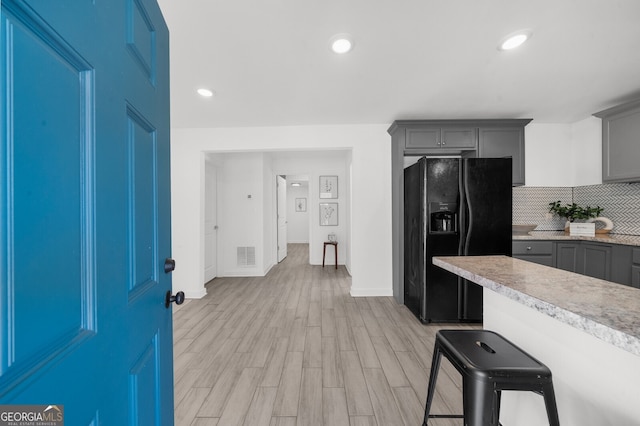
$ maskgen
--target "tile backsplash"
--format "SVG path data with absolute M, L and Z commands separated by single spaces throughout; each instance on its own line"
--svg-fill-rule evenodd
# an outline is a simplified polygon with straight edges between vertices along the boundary
M 553 201 L 560 200 L 562 204 L 575 202 L 580 205 L 600 206 L 604 209 L 601 215 L 612 220 L 614 224 L 613 234 L 640 235 L 640 183 L 622 184 L 608 184 L 574 187 L 513 187 L 513 224 L 538 224 L 537 230 L 560 230 L 564 228 L 565 221 L 548 213 L 548 204 Z

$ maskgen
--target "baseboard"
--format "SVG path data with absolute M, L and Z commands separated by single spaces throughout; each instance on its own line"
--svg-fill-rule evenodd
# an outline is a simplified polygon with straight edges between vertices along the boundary
M 349 294 L 353 297 L 382 297 L 393 296 L 393 290 L 390 288 L 367 288 L 363 289 L 359 288 L 354 288 L 352 287 Z
M 203 288 L 197 291 L 188 291 L 184 292 L 185 294 L 185 298 L 190 299 L 200 299 L 204 297 L 207 293 L 205 288 Z

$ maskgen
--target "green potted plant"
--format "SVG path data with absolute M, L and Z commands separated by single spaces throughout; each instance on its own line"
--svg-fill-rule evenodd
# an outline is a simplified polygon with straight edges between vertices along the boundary
M 592 236 L 595 231 L 595 223 L 592 223 L 588 225 L 584 224 L 579 227 L 571 225 L 577 220 L 587 220 L 595 218 L 599 218 L 600 213 L 604 210 L 599 206 L 593 207 L 589 206 L 583 207 L 574 203 L 562 205 L 560 201 L 557 201 L 549 203 L 549 212 L 563 218 L 567 219 L 567 223 L 565 229 L 569 228 L 571 234 L 579 234 L 578 229 L 583 230 L 584 228 L 588 228 L 586 232 Z M 577 232 L 573 232 L 575 228 Z
M 585 220 L 598 217 L 603 210 L 600 206 L 592 207 L 588 206 L 584 207 L 579 206 L 575 203 L 563 205 L 562 206 L 560 201 L 557 201 L 549 203 L 549 212 L 561 217 L 565 218 L 570 222 L 574 222 L 576 219 L 581 220 Z

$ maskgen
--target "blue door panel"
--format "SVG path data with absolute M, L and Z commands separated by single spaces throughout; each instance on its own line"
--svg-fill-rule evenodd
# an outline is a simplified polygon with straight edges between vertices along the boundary
M 155 32 L 154 27 L 146 10 L 142 4 L 136 0 L 127 0 L 127 44 L 130 51 L 137 61 L 143 73 L 151 81 L 155 83 L 156 66 L 155 61 L 156 53 Z
M 81 211 L 85 202 L 83 190 L 84 178 L 87 173 L 84 157 L 86 136 L 83 131 L 86 127 L 82 94 L 86 92 L 80 72 L 50 48 L 51 41 L 45 33 L 37 37 L 20 26 L 13 26 L 11 51 L 14 67 L 25 71 L 13 74 L 13 111 L 14 127 L 12 148 L 13 168 L 7 183 L 12 194 L 12 219 L 9 230 L 11 237 L 7 250 L 12 259 L 10 266 L 12 272 L 11 289 L 9 328 L 13 328 L 15 339 L 14 354 L 16 363 L 33 361 L 33 357 L 44 358 L 83 329 L 83 288 L 88 284 L 82 265 L 92 263 L 85 249 L 83 238 L 88 230 Z M 62 300 L 58 300 L 59 293 L 67 296 Z M 34 308 L 40 314 L 33 318 Z M 60 232 L 67 238 L 59 239 Z M 61 141 L 54 144 L 50 140 Z
M 43 370 L 64 357 L 68 350 L 90 335 L 89 330 L 95 325 L 89 315 L 96 307 L 89 296 L 93 282 L 88 270 L 92 267 L 91 249 L 88 244 L 91 220 L 81 211 L 93 208 L 84 191 L 90 165 L 85 159 L 91 118 L 83 114 L 87 107 L 90 79 L 85 61 L 52 31 L 30 14 L 3 14 L 3 74 L 8 77 L 3 83 L 3 162 L 3 206 L 2 236 L 3 272 L 1 301 L 2 351 L 0 369 L 0 395 L 33 380 L 36 370 Z M 60 232 L 66 236 L 62 241 L 58 238 Z
M 168 31 L 155 0 L 128 0 L 112 2 L 28 0 L 2 0 L 2 40 L 0 62 L 4 77 L 0 82 L 0 347 L 0 404 L 64 404 L 66 425 L 173 424 L 172 310 L 164 308 L 165 293 L 171 289 L 171 277 L 163 272 L 164 259 L 170 256 Z
M 151 342 L 145 347 L 137 360 L 130 370 L 129 381 L 130 396 L 129 401 L 129 424 L 139 426 L 154 426 L 160 424 L 160 411 L 159 400 L 155 393 L 159 386 L 158 341 L 159 336 L 156 334 Z
M 129 222 L 131 279 L 130 283 L 131 297 L 138 292 L 150 285 L 157 283 L 158 266 L 156 204 L 156 132 L 148 121 L 132 108 L 128 108 L 129 134 L 128 132 L 129 157 L 128 162 L 130 166 L 128 187 L 129 193 Z

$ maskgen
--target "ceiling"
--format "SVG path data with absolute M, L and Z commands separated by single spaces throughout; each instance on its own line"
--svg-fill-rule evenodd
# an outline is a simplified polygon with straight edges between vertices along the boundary
M 221 127 L 342 124 L 388 124 L 397 119 L 483 118 L 532 118 L 538 122 L 569 123 L 585 119 L 593 113 L 640 96 L 640 0 L 249 0 L 233 1 L 211 0 L 158 0 L 170 30 L 172 123 L 173 127 Z M 532 38 L 516 51 L 498 51 L 497 44 L 506 34 L 525 28 L 533 30 Z M 345 32 L 351 34 L 356 42 L 352 53 L 334 55 L 328 48 L 331 36 Z M 206 100 L 194 92 L 199 86 L 213 89 L 215 96 Z

